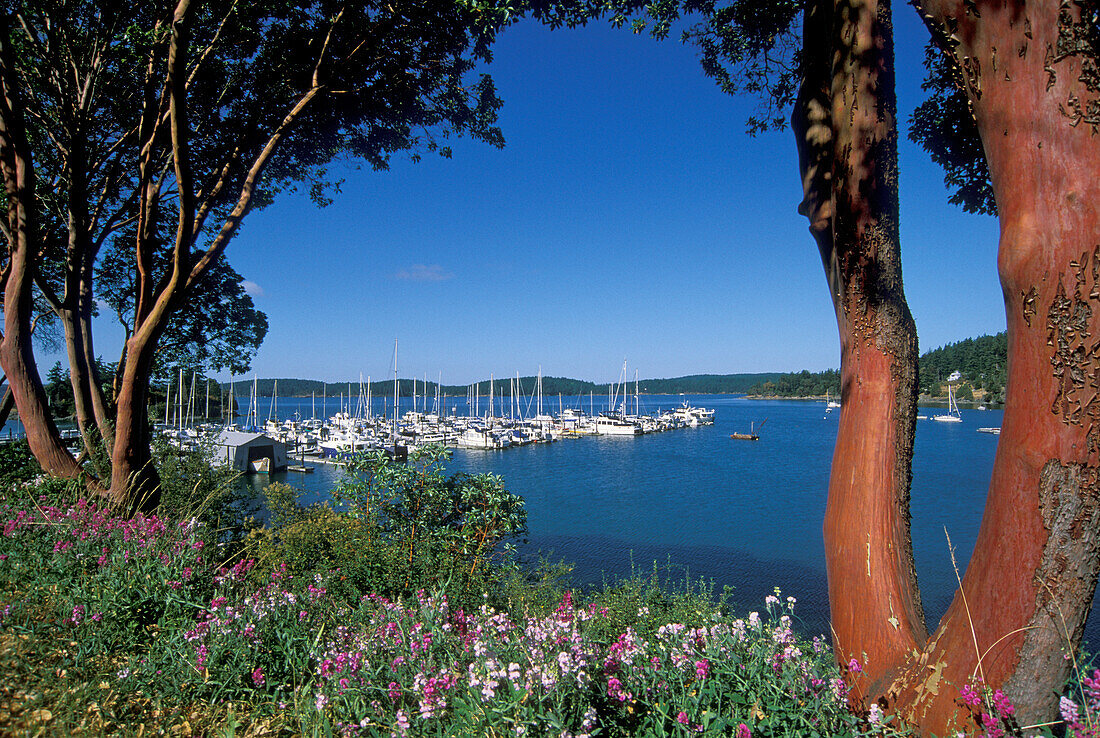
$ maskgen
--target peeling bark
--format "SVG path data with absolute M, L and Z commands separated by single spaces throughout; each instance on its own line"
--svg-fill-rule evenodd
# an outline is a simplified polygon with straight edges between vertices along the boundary
M 935 37 L 960 66 L 990 168 L 1001 226 L 998 265 L 1005 299 L 1009 344 L 1007 403 L 991 483 L 975 551 L 953 602 L 931 638 L 925 643 L 908 539 L 908 462 L 912 449 L 913 406 L 908 399 L 909 318 L 901 294 L 894 222 L 877 216 L 891 211 L 878 197 L 890 190 L 895 164 L 888 138 L 875 138 L 874 99 L 891 81 L 868 73 L 877 63 L 859 19 L 872 5 L 834 3 L 836 44 L 831 87 L 832 182 L 806 165 L 821 159 L 804 155 L 805 210 L 822 251 L 840 326 L 844 401 L 832 474 L 826 528 L 830 597 L 838 658 L 866 660 L 862 676 L 848 675 L 857 697 L 874 700 L 929 734 L 968 729 L 966 714 L 959 711 L 959 688 L 976 676 L 1009 694 L 1022 725 L 1053 718 L 1060 688 L 1072 663 L 1062 656 L 1078 649 L 1100 568 L 1100 223 L 1100 78 L 1097 70 L 1098 29 L 1082 21 L 1083 3 L 1072 0 L 985 2 L 978 0 L 922 0 L 917 3 Z M 823 118 L 813 105 L 795 123 L 801 149 L 811 153 L 813 122 Z M 821 190 L 832 188 L 831 242 L 821 235 L 829 216 Z
M 837 656 L 844 664 L 851 658 L 875 667 L 860 677 L 850 674 L 853 702 L 871 699 L 926 635 L 913 561 L 909 522 L 909 490 L 915 421 L 917 344 L 915 328 L 902 289 L 898 216 L 896 110 L 889 2 L 838 2 L 823 0 L 809 4 L 804 19 L 805 74 L 793 122 L 799 148 L 805 196 L 801 208 L 817 241 L 836 312 L 841 345 L 842 405 L 824 528 L 832 625 Z

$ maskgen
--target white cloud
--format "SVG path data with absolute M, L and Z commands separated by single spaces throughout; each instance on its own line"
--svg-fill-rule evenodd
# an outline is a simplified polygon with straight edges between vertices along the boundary
M 248 280 L 242 280 L 241 285 L 245 292 L 249 295 L 255 297 L 265 296 L 265 293 L 262 287 L 256 283 Z
M 426 265 L 422 264 L 415 264 L 408 268 L 400 270 L 394 275 L 396 279 L 413 281 L 432 282 L 445 281 L 451 279 L 454 275 L 444 270 L 442 266 L 437 264 Z

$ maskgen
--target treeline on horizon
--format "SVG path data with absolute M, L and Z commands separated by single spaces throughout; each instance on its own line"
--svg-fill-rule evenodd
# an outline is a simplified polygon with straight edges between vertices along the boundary
M 784 397 L 819 397 L 828 394 L 839 397 L 841 390 L 839 369 L 816 371 L 691 375 L 673 378 L 652 378 L 637 381 L 638 391 L 644 394 L 742 394 Z M 944 395 L 946 379 L 956 370 L 961 374 L 960 385 L 967 389 L 984 389 L 994 401 L 1003 396 L 1007 365 L 1007 333 L 1001 333 L 967 339 L 926 352 L 919 360 L 919 387 L 921 393 L 934 397 Z M 334 382 L 292 378 L 267 378 L 233 383 L 237 396 L 251 394 L 253 382 L 258 396 L 304 397 L 315 396 L 359 395 L 360 381 Z M 609 384 L 561 377 L 542 377 L 543 396 L 561 395 L 576 396 L 607 393 Z M 401 378 L 398 383 L 398 396 L 411 397 L 414 393 L 419 396 L 436 394 L 437 382 Z M 490 379 L 467 385 L 442 385 L 442 395 L 463 397 L 470 391 L 486 397 L 490 391 Z M 369 390 L 373 396 L 384 397 L 393 395 L 393 379 L 370 382 Z M 538 378 L 534 376 L 519 377 L 517 393 L 529 396 L 535 394 Z M 494 393 L 508 395 L 516 382 L 515 378 L 494 379 Z M 634 381 L 628 379 L 626 391 L 630 395 L 634 390 Z M 230 390 L 231 383 L 220 383 L 221 390 Z M 367 392 L 367 384 L 363 382 L 362 391 Z
M 970 338 L 929 351 L 920 357 L 918 365 L 918 385 L 921 394 L 936 397 L 946 394 L 945 383 L 954 371 L 960 372 L 959 399 L 970 399 L 973 390 L 985 390 L 991 402 L 1003 402 L 1007 365 L 1007 332 Z M 752 386 L 747 393 L 751 395 L 786 397 L 819 397 L 827 393 L 839 397 L 841 391 L 839 370 L 832 369 L 821 372 L 804 371 L 779 375 L 774 379 L 769 379 Z
M 704 374 L 672 378 L 638 380 L 638 392 L 645 394 L 737 394 L 748 393 L 751 387 L 780 378 L 782 373 L 746 373 L 722 375 Z M 317 380 L 278 378 L 232 383 L 236 396 L 250 395 L 253 383 L 258 396 L 269 397 L 277 393 L 281 397 L 336 396 L 342 394 L 359 395 L 361 382 L 322 382 Z M 606 394 L 609 384 L 559 377 L 542 377 L 543 396 Z M 490 390 L 490 379 L 467 385 L 442 385 L 442 395 L 464 397 L 470 391 L 486 397 Z M 372 396 L 384 397 L 393 395 L 393 379 L 368 383 Z M 535 394 L 538 378 L 533 376 L 520 377 L 518 392 L 528 396 Z M 437 382 L 415 380 L 417 396 L 436 395 Z M 516 379 L 507 377 L 493 381 L 495 394 L 508 395 Z M 398 394 L 402 397 L 412 397 L 414 387 L 414 379 L 401 378 L 398 383 Z M 635 381 L 627 380 L 627 394 L 633 393 Z M 222 390 L 230 390 L 231 383 L 221 383 Z M 362 383 L 362 391 L 367 393 L 367 383 Z

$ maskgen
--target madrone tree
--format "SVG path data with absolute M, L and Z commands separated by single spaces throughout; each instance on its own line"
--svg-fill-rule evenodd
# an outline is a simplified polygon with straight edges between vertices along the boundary
M 87 475 L 61 442 L 47 408 L 29 334 L 34 292 L 60 284 L 52 298 L 61 309 L 79 415 L 110 431 L 112 479 L 88 481 L 120 506 L 156 505 L 158 478 L 150 462 L 147 408 L 149 377 L 165 328 L 235 236 L 246 213 L 301 182 L 319 202 L 326 198 L 326 167 L 337 160 L 363 162 L 381 170 L 397 151 L 448 151 L 444 138 L 461 132 L 499 146 L 502 138 L 493 124 L 498 103 L 489 77 L 470 78 L 475 62 L 488 57 L 488 44 L 508 13 L 491 5 L 400 0 L 393 2 L 232 2 L 228 0 L 134 3 L 73 0 L 10 1 L 0 14 L 0 155 L 7 204 L 4 234 L 8 248 L 3 266 L 4 328 L 0 356 L 33 452 L 47 472 L 69 478 Z M 136 299 L 118 384 L 116 415 L 111 419 L 97 394 L 91 328 L 97 255 L 106 242 L 125 236 L 131 239 Z
M 967 727 L 958 716 L 958 689 L 976 677 L 1009 693 L 1023 724 L 1052 718 L 1071 662 L 1065 656 L 1078 650 L 1100 568 L 1100 152 L 1100 20 L 1096 0 L 920 0 L 916 3 L 949 67 L 957 67 L 964 98 L 946 96 L 942 111 L 924 109 L 918 124 L 959 139 L 939 160 L 970 209 L 997 211 L 1001 226 L 999 269 L 1005 297 L 1009 345 L 1006 411 L 981 530 L 960 589 L 946 615 L 930 634 L 925 623 L 913 564 L 909 522 L 909 490 L 916 397 L 916 336 L 902 290 L 897 215 L 896 132 L 890 11 L 888 0 L 813 0 L 758 3 L 737 0 L 727 4 L 691 3 L 707 20 L 684 36 L 701 47 L 704 70 L 729 91 L 764 92 L 772 106 L 749 124 L 765 129 L 783 121 L 775 112 L 793 101 L 792 126 L 799 151 L 804 190 L 800 211 L 807 217 L 822 258 L 840 333 L 843 406 L 832 467 L 825 530 L 831 615 L 837 655 L 843 665 L 853 657 L 864 666 L 847 675 L 857 701 L 877 703 L 930 733 Z M 934 73 L 944 75 L 943 59 L 933 56 Z M 981 138 L 966 137 L 970 121 Z M 987 163 L 991 187 L 981 182 Z

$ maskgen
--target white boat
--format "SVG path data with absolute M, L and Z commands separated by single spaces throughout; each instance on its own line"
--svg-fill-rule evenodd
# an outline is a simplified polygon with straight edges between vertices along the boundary
M 826 405 L 827 409 L 841 408 L 841 403 L 835 400 L 831 399 L 829 391 L 827 389 L 826 396 Z
M 456 444 L 458 448 L 473 449 L 501 449 L 512 445 L 510 434 L 496 433 L 492 431 L 475 428 L 469 428 L 456 438 Z
M 949 422 L 956 423 L 961 422 L 961 416 L 954 395 L 954 389 L 952 384 L 948 384 L 948 409 L 947 413 L 934 415 L 930 419 L 940 422 Z
M 596 418 L 596 435 L 641 435 L 643 432 L 641 427 L 635 423 L 618 418 L 605 415 L 602 415 Z
M 1001 431 L 1001 427 L 984 427 L 976 429 L 978 432 L 990 434 L 999 435 Z
M 713 409 L 698 408 L 691 406 L 687 400 L 684 400 L 680 407 L 676 408 L 672 413 L 674 423 L 680 426 L 696 427 L 701 424 L 713 424 L 715 413 Z

